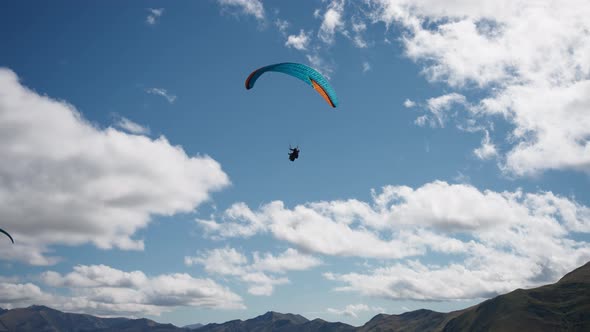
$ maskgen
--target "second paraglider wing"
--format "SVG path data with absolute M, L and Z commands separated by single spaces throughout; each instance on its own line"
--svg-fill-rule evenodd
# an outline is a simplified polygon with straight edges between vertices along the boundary
M 0 229 L 0 232 L 6 235 L 10 239 L 13 244 L 14 244 L 14 241 L 11 235 L 7 232 L 2 229 Z

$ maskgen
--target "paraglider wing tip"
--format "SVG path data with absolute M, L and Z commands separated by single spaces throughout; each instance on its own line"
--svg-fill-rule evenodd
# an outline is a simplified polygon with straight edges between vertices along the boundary
M 258 70 L 257 68 L 257 70 L 253 71 L 247 78 L 245 82 L 245 88 L 248 90 L 252 88 L 254 86 L 250 84 L 251 82 L 251 80 L 254 75 Z
M 336 108 L 336 106 L 335 104 L 327 93 L 321 85 L 311 78 L 310 79 L 310 80 L 314 89 L 334 108 Z

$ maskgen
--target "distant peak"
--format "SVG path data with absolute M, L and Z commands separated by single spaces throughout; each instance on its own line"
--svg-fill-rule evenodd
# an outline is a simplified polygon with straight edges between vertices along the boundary
M 309 320 L 308 319 L 302 316 L 297 314 L 285 313 L 281 313 L 273 311 L 269 311 L 253 319 L 264 320 L 289 320 L 293 322 L 294 323 L 301 323 L 306 322 Z
M 293 314 L 276 312 L 274 311 L 269 311 L 262 315 L 262 317 L 280 317 L 289 316 L 293 316 Z
M 56 310 L 43 305 L 32 305 L 28 307 L 27 308 L 27 309 L 38 310 Z
M 268 318 L 270 318 L 284 315 L 282 314 L 277 312 L 271 311 L 269 311 L 259 317 Z
M 434 311 L 426 309 L 417 309 L 417 310 L 406 312 L 401 314 L 402 316 L 407 315 L 420 315 L 432 313 L 439 313 Z
M 311 321 L 313 322 L 326 322 L 326 321 L 320 318 L 316 318 Z

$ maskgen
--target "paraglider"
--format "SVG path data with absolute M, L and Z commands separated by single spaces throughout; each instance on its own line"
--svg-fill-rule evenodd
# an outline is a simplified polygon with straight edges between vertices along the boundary
M 245 86 L 248 90 L 253 88 L 256 81 L 261 75 L 267 72 L 280 72 L 297 78 L 305 82 L 311 86 L 334 108 L 338 105 L 338 100 L 335 92 L 326 79 L 319 72 L 312 68 L 303 64 L 297 63 L 280 63 L 276 64 L 270 65 L 258 69 L 252 72 L 245 81 Z
M 276 72 L 283 73 L 301 80 L 314 88 L 324 99 L 328 104 L 334 108 L 338 105 L 338 100 L 335 92 L 325 77 L 321 75 L 318 71 L 306 65 L 298 63 L 278 63 L 259 68 L 251 73 L 247 78 L 245 82 L 245 87 L 249 90 L 253 88 L 256 81 L 266 72 Z M 298 147 L 294 148 L 294 149 L 290 147 L 289 160 L 294 161 L 299 157 L 299 153 L 300 151 Z
M 290 146 L 289 151 L 290 149 L 289 155 L 289 159 L 290 161 L 294 161 L 298 158 L 299 154 L 300 151 L 298 147 L 294 148 L 291 148 Z
M 0 229 L 0 232 L 5 234 L 10 239 L 13 244 L 14 244 L 14 241 L 11 235 L 7 232 L 2 229 Z

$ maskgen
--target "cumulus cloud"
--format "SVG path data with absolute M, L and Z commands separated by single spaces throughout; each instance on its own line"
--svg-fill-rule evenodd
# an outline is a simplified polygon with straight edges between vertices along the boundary
M 236 7 L 240 9 L 244 14 L 251 15 L 255 16 L 258 20 L 263 20 L 265 16 L 265 12 L 263 4 L 260 0 L 218 0 L 218 3 L 223 7 Z
M 241 276 L 242 281 L 249 283 L 248 293 L 258 296 L 270 296 L 274 291 L 274 286 L 279 285 L 286 284 L 290 282 L 286 277 L 273 277 L 266 274 L 262 272 L 251 272 L 245 274 Z
M 389 299 L 394 299 L 435 301 L 480 299 L 493 297 L 516 289 L 537 286 L 546 283 L 548 278 L 553 282 L 558 278 L 553 269 L 557 267 L 561 269 L 563 265 L 552 262 L 536 262 L 527 257 L 521 257 L 482 246 L 474 247 L 469 259 L 461 264 L 450 264 L 443 266 L 427 265 L 415 260 L 374 269 L 366 273 L 324 274 L 326 279 L 345 284 L 334 289 L 338 291 L 353 292 L 368 296 Z M 561 250 L 562 255 L 568 253 Z
M 54 287 L 85 288 L 106 287 L 129 288 L 136 288 L 146 283 L 148 279 L 143 272 L 139 271 L 127 272 L 115 269 L 105 265 L 94 265 L 90 266 L 82 265 L 74 266 L 74 271 L 66 275 L 62 275 L 56 272 L 48 271 L 42 274 L 41 278 L 45 284 Z
M 319 38 L 324 42 L 331 45 L 334 41 L 334 37 L 336 30 L 344 28 L 343 14 L 344 6 L 344 1 L 338 0 L 332 0 L 329 5 L 323 16 L 323 20 L 318 33 Z
M 369 306 L 365 304 L 351 304 L 344 307 L 346 308 L 340 309 L 329 308 L 326 310 L 330 313 L 337 315 L 341 315 L 349 317 L 358 318 L 358 314 L 361 312 L 384 312 L 385 310 L 380 307 Z
M 119 316 L 124 315 L 133 316 L 158 315 L 178 307 L 190 307 L 220 309 L 245 309 L 241 297 L 210 279 L 199 279 L 186 274 L 166 274 L 150 277 L 139 271 L 126 272 L 103 265 L 77 265 L 73 271 L 65 275 L 52 271 L 43 272 L 39 279 L 53 291 L 44 291 L 37 285 L 30 283 L 16 283 L 0 282 L 0 306 L 7 308 L 21 307 L 36 304 L 47 305 L 57 309 L 103 316 Z M 65 289 L 71 296 L 62 295 L 56 288 Z
M 263 255 L 261 255 L 257 252 L 254 253 L 253 262 L 251 268 L 257 271 L 266 271 L 278 273 L 284 273 L 287 271 L 297 271 L 306 270 L 317 266 L 321 264 L 320 260 L 312 256 L 300 253 L 296 249 L 289 248 L 284 252 L 277 256 L 273 256 L 270 252 Z
M 248 292 L 254 295 L 264 295 L 268 296 L 272 294 L 274 290 L 274 286 L 289 283 L 288 278 L 270 276 L 266 273 L 274 273 L 283 274 L 289 271 L 298 271 L 310 269 L 321 264 L 320 260 L 312 256 L 300 253 L 296 250 L 291 248 L 276 256 L 269 253 L 261 255 L 257 252 L 253 252 L 253 262 L 250 263 L 247 257 L 233 248 L 226 247 L 211 250 L 200 253 L 196 256 L 189 256 L 185 257 L 185 264 L 188 265 L 198 264 L 203 265 L 207 273 L 230 276 L 234 276 L 249 285 Z
M 135 134 L 142 134 L 140 135 L 148 134 L 150 133 L 150 129 L 132 121 L 127 118 L 123 117 L 118 117 L 114 125 L 130 133 Z
M 508 172 L 515 175 L 535 175 L 549 169 L 570 169 L 590 172 L 590 95 L 586 92 L 590 91 L 590 80 L 561 87 L 533 86 L 523 87 L 515 87 L 507 89 L 493 100 L 489 99 L 484 100 L 486 111 L 494 112 L 500 108 L 513 110 L 510 115 L 516 127 L 508 138 L 517 142 L 507 154 L 504 169 Z
M 113 128 L 101 129 L 89 124 L 72 105 L 43 96 L 22 86 L 14 72 L 0 68 L 0 159 L 11 161 L 0 164 L 0 219 L 4 228 L 9 229 L 16 243 L 13 247 L 0 247 L 0 255 L 7 260 L 17 260 L 32 264 L 43 265 L 56 263 L 56 258 L 46 256 L 52 245 L 80 245 L 88 242 L 102 249 L 114 248 L 140 250 L 144 247 L 143 240 L 134 238 L 136 231 L 147 226 L 153 215 L 171 215 L 181 212 L 190 212 L 209 199 L 211 192 L 229 185 L 229 179 L 216 161 L 207 156 L 188 156 L 181 147 L 171 145 L 164 136 L 153 140 L 145 136 L 128 134 Z
M 157 95 L 163 97 L 171 104 L 173 104 L 178 96 L 176 96 L 170 93 L 165 89 L 159 88 L 149 88 L 145 90 L 148 94 L 150 94 Z
M 590 233 L 590 208 L 550 192 L 525 193 L 520 190 L 509 192 L 481 191 L 468 184 L 449 184 L 439 180 L 414 189 L 406 186 L 386 186 L 378 193 L 374 191 L 372 201 L 347 200 L 313 202 L 288 208 L 280 201 L 270 202 L 253 211 L 245 203 L 237 203 L 225 211 L 218 221 L 211 220 L 201 224 L 205 230 L 219 237 L 249 237 L 258 234 L 269 234 L 306 251 L 325 255 L 388 259 L 401 259 L 405 261 L 363 274 L 325 274 L 328 279 L 345 283 L 339 290 L 391 298 L 429 300 L 469 299 L 489 296 L 516 288 L 554 281 L 560 276 L 590 259 L 590 247 L 588 243 L 575 240 L 574 233 Z M 446 266 L 424 265 L 418 259 L 432 252 L 450 255 L 454 263 Z M 449 284 L 444 291 L 438 291 L 443 283 Z
M 149 14 L 146 18 L 146 23 L 150 25 L 152 25 L 156 24 L 158 19 L 163 15 L 164 9 L 165 8 L 159 8 L 155 9 L 153 8 L 148 8 Z
M 590 172 L 590 98 L 587 92 L 590 87 L 590 22 L 586 19 L 590 14 L 590 3 L 583 0 L 572 0 L 562 3 L 549 0 L 532 1 L 486 1 L 475 3 L 469 0 L 445 1 L 376 0 L 369 3 L 372 22 L 382 21 L 389 25 L 398 24 L 406 30 L 402 40 L 406 55 L 424 66 L 427 77 L 433 81 L 441 81 L 456 89 L 473 86 L 480 89 L 484 97 L 473 103 L 470 116 L 487 121 L 498 116 L 514 125 L 514 130 L 505 138 L 511 146 L 504 158 L 503 171 L 519 176 L 534 175 L 547 170 L 571 169 Z
M 48 300 L 50 297 L 41 290 L 37 285 L 30 283 L 21 283 L 6 281 L 0 281 L 0 305 L 4 308 L 12 308 L 22 306 L 39 301 Z
M 365 61 L 362 64 L 362 68 L 364 73 L 365 73 L 371 70 L 371 66 L 369 62 Z
M 287 209 L 282 202 L 276 201 L 263 205 L 259 211 L 252 211 L 243 203 L 235 204 L 223 214 L 227 222 L 219 224 L 202 224 L 206 230 L 223 237 L 250 236 L 262 232 L 270 232 L 277 238 L 294 244 L 305 250 L 328 255 L 371 257 L 396 258 L 419 254 L 424 250 L 422 246 L 409 244 L 399 238 L 388 240 L 381 240 L 379 236 L 367 229 L 352 227 L 349 222 L 359 214 L 365 214 L 375 217 L 373 222 L 383 222 L 379 215 L 374 214 L 370 206 L 365 203 L 352 200 L 347 202 L 317 203 L 311 206 L 298 206 L 293 210 Z M 331 204 L 342 207 L 342 211 L 335 217 L 347 218 L 340 222 L 336 222 L 323 214 L 330 211 Z M 323 212 L 322 206 L 326 206 L 327 210 Z M 365 243 L 373 243 L 367 247 Z
M 225 275 L 240 275 L 243 271 L 243 265 L 247 264 L 248 260 L 242 253 L 233 248 L 225 247 L 226 248 L 221 248 L 210 250 L 197 256 L 185 256 L 185 264 L 189 266 L 196 264 L 200 264 L 204 266 L 205 270 L 210 273 Z
M 290 47 L 292 47 L 298 50 L 306 50 L 308 46 L 309 42 L 309 37 L 305 32 L 304 30 L 300 30 L 300 31 L 299 35 L 289 35 L 287 40 L 285 44 L 285 46 Z

